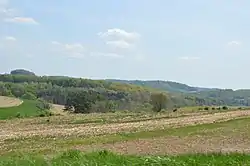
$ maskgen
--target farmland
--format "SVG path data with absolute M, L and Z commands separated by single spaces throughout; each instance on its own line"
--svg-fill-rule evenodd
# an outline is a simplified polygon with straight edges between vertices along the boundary
M 216 164 L 220 163 L 226 165 L 250 162 L 247 154 L 242 154 L 249 152 L 250 138 L 249 129 L 250 111 L 244 110 L 210 111 L 200 111 L 186 108 L 176 113 L 171 112 L 153 113 L 129 113 L 125 112 L 100 114 L 96 113 L 83 115 L 68 115 L 64 114 L 50 117 L 39 117 L 19 118 L 4 120 L 0 121 L 1 126 L 0 145 L 3 165 L 10 165 L 14 163 L 19 163 L 19 165 L 42 165 L 49 162 L 55 165 L 63 165 L 63 162 L 73 162 L 80 165 L 86 162 L 90 165 L 96 164 L 101 165 L 105 162 L 115 165 L 122 163 L 129 165 L 134 162 L 139 165 L 162 164 L 178 165 L 209 164 L 208 159 L 213 158 L 210 164 Z M 31 108 L 33 102 L 25 102 Z M 1 111 L 0 115 L 8 116 Z M 239 152 L 230 154 L 227 152 Z M 20 108 L 29 108 L 25 106 Z M 57 107 L 57 113 L 60 107 Z M 209 155 L 204 154 L 209 152 Z M 198 153 L 200 155 L 193 155 Z
M 250 109 L 246 103 L 234 103 L 227 100 L 223 101 L 183 94 L 174 94 L 135 85 L 78 79 L 63 77 L 44 77 L 16 75 L 2 75 L 0 78 L 1 94 L 9 97 L 0 96 L 0 165 L 63 165 L 67 164 L 72 165 L 119 165 L 123 162 L 123 165 L 178 165 L 182 166 L 191 165 L 240 165 L 249 163 L 250 143 Z M 230 104 L 225 105 L 226 101 Z

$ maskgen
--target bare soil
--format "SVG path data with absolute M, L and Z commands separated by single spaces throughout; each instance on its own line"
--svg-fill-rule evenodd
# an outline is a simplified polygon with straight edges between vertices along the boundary
M 54 114 L 65 115 L 68 113 L 64 111 L 63 110 L 64 106 L 62 105 L 52 104 L 52 109 L 51 110 Z
M 184 126 L 201 124 L 210 123 L 214 123 L 228 120 L 236 118 L 250 116 L 250 111 L 245 110 L 243 111 L 235 111 L 219 113 L 204 115 L 198 115 L 190 117 L 182 117 L 170 119 L 151 120 L 139 122 L 135 122 L 115 124 L 74 124 L 60 125 L 38 124 L 32 124 L 28 125 L 28 124 L 23 125 L 18 123 L 10 123 L 7 121 L 1 123 L 0 128 L 0 140 L 15 138 L 21 137 L 42 136 L 52 136 L 59 137 L 63 136 L 67 137 L 68 136 L 93 136 L 107 134 L 112 134 L 122 132 L 145 131 L 159 129 L 170 128 L 175 128 Z
M 87 146 L 77 147 L 79 149 L 86 151 L 90 151 L 104 149 L 111 150 L 111 151 L 123 154 L 149 155 L 162 155 L 169 154 L 173 155 L 189 153 L 197 153 L 220 152 L 250 152 L 250 140 L 248 136 L 248 138 L 236 136 L 224 136 L 226 137 L 221 136 L 216 138 L 212 138 L 208 136 L 197 136 L 181 138 L 172 136 L 163 138 L 146 139 L 142 139 L 131 141 L 120 142 L 112 144 L 98 145 Z
M 12 107 L 17 106 L 21 104 L 23 104 L 21 103 L 24 102 L 19 99 L 10 97 L 0 96 L 0 108 Z

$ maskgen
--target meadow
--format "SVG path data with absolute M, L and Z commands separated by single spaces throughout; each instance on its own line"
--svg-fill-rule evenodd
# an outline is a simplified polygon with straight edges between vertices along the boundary
M 39 112 L 34 101 L 24 100 L 20 105 L 14 106 L 5 104 L 5 108 L 0 108 L 0 164 L 3 165 L 64 165 L 133 165 L 174 165 L 178 166 L 199 165 L 250 165 L 250 148 L 250 111 L 247 109 L 242 109 L 232 108 L 228 110 L 202 110 L 197 107 L 193 107 L 181 108 L 178 112 L 164 111 L 160 113 L 146 112 L 135 112 L 97 113 L 82 115 L 73 115 L 62 112 L 61 107 L 56 106 L 50 111 L 58 115 L 47 117 L 39 117 Z M 16 117 L 17 113 L 23 116 Z

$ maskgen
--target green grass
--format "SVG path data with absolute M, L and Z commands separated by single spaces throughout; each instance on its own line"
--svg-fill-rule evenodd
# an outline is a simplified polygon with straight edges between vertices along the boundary
M 130 156 L 120 155 L 105 151 L 96 152 L 85 154 L 77 150 L 69 150 L 59 155 L 54 157 L 35 156 L 23 155 L 8 157 L 0 156 L 0 165 L 3 166 L 44 166 L 48 165 L 55 166 L 64 166 L 68 165 L 73 166 L 199 166 L 235 166 L 239 165 L 242 166 L 246 165 L 250 165 L 250 155 L 248 154 L 233 153 L 227 154 L 218 153 L 206 154 L 191 154 L 176 156 Z
M 1 108 L 0 109 L 0 120 L 10 119 L 15 118 L 35 117 L 40 115 L 42 112 L 38 110 L 38 108 L 36 106 L 37 101 L 24 100 L 22 104 L 18 106 L 13 107 Z

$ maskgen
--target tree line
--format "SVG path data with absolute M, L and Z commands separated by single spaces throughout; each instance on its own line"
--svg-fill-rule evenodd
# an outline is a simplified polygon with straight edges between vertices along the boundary
M 204 98 L 193 95 L 168 93 L 150 88 L 134 85 L 123 83 L 113 82 L 101 80 L 93 80 L 87 79 L 56 76 L 37 76 L 33 74 L 22 74 L 24 75 L 18 74 L 4 74 L 0 75 L 0 95 L 5 96 L 11 96 L 24 99 L 33 100 L 42 99 L 50 103 L 65 105 L 65 110 L 77 113 L 82 112 L 90 113 L 88 112 L 103 112 L 121 110 L 149 110 L 160 111 L 161 109 L 183 107 L 181 106 L 210 105 L 221 105 L 226 103 L 220 100 L 209 98 Z

